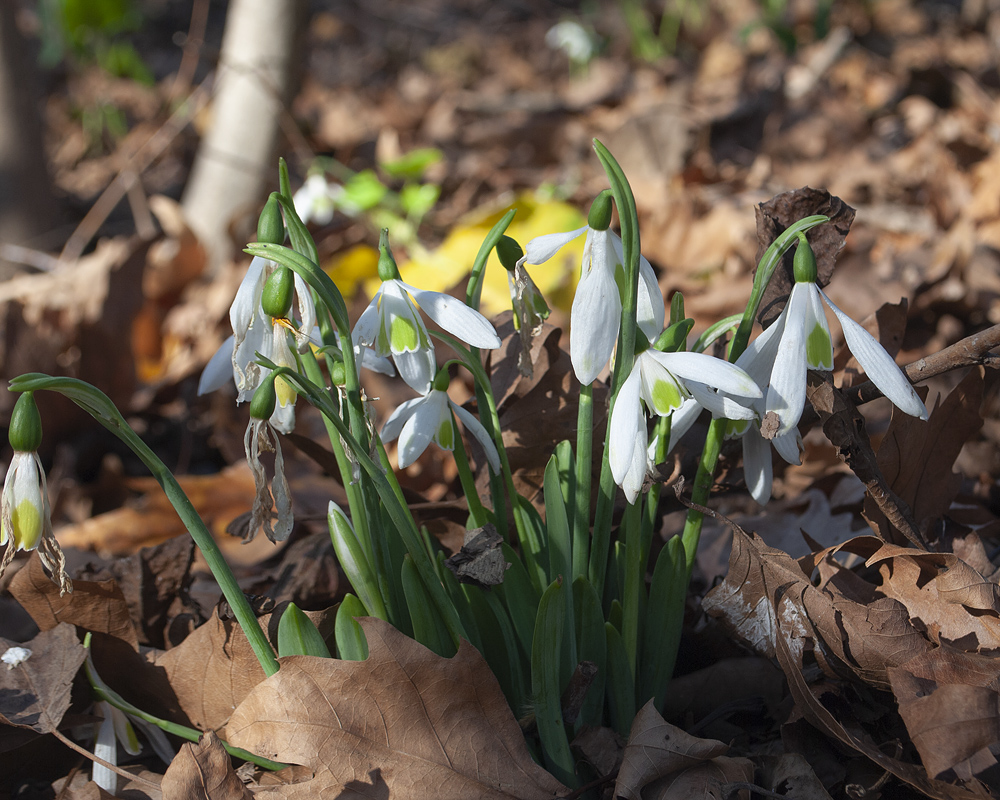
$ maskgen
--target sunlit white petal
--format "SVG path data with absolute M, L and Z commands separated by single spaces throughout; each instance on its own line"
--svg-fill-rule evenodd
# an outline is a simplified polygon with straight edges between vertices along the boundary
M 594 381 L 609 360 L 616 344 L 621 313 L 621 301 L 613 275 L 607 269 L 595 269 L 579 282 L 572 306 L 570 334 L 570 354 L 576 377 L 581 384 L 586 385 Z
M 412 295 L 421 309 L 442 328 L 473 346 L 488 349 L 494 349 L 500 347 L 501 341 L 494 328 L 484 316 L 456 298 L 444 293 L 422 290 L 404 283 L 399 284 Z
M 449 400 L 451 408 L 461 422 L 466 431 L 475 438 L 483 449 L 491 470 L 495 474 L 500 474 L 500 459 L 494 442 L 480 421 L 468 411 Z
M 663 332 L 665 317 L 665 307 L 662 295 L 654 272 L 648 260 L 640 254 L 639 265 L 639 279 L 637 289 L 637 326 L 651 342 Z M 619 263 L 624 263 L 624 253 L 622 241 L 617 235 L 611 234 L 610 239 Z
M 653 350 L 648 350 L 650 357 L 654 358 L 679 378 L 692 380 L 720 390 L 728 394 L 749 398 L 760 398 L 762 394 L 759 386 L 745 371 L 733 364 L 703 353 L 688 352 L 664 353 Z
M 836 315 L 842 327 L 846 342 L 851 352 L 864 369 L 867 376 L 894 405 L 909 415 L 924 419 L 928 419 L 928 412 L 923 402 L 900 368 L 873 336 L 860 325 L 839 309 L 823 292 L 824 299 Z
M 563 233 L 555 233 L 543 235 L 530 240 L 525 247 L 525 261 L 529 264 L 540 264 L 550 259 L 559 249 L 588 230 L 587 226 L 572 231 Z
M 773 478 L 772 457 L 769 443 L 763 438 L 755 425 L 751 425 L 751 429 L 742 437 L 744 475 L 747 488 L 751 495 L 759 504 L 764 505 L 770 500 Z
M 806 362 L 804 326 L 807 306 L 809 302 L 809 284 L 795 283 L 786 306 L 782 313 L 785 317 L 784 328 L 778 346 L 766 399 L 766 410 L 778 414 L 780 421 L 779 433 L 787 433 L 798 424 L 805 403 L 807 366 Z
M 390 442 L 396 439 L 399 435 L 404 425 L 412 415 L 414 407 L 423 401 L 424 397 L 418 397 L 406 401 L 396 408 L 384 424 L 381 434 L 382 442 Z
M 612 412 L 609 440 L 609 463 L 615 482 L 621 485 L 633 462 L 635 451 L 639 450 L 644 464 L 646 447 L 645 418 L 640 405 L 640 368 L 634 367 L 618 392 Z

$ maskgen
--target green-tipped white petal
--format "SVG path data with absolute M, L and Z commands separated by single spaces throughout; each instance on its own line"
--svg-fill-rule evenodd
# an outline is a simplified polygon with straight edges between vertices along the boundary
M 860 325 L 843 312 L 822 292 L 824 299 L 836 315 L 842 327 L 846 342 L 851 352 L 860 364 L 868 377 L 896 407 L 908 414 L 924 420 L 928 419 L 928 412 L 923 402 L 900 368 L 873 336 Z
M 442 328 L 470 345 L 485 349 L 495 349 L 500 347 L 501 341 L 491 323 L 481 314 L 467 305 L 462 301 L 448 294 L 420 289 L 401 282 L 400 286 L 409 292 L 423 311 Z
M 805 284 L 808 288 L 804 329 L 806 345 L 806 362 L 809 369 L 829 371 L 833 369 L 833 351 L 829 328 L 820 298 L 820 290 L 816 284 Z
M 548 260 L 565 245 L 587 231 L 589 227 L 585 226 L 573 231 L 562 233 L 555 233 L 543 235 L 530 240 L 525 247 L 525 261 L 529 264 L 541 264 Z
M 483 449 L 491 470 L 495 475 L 500 473 L 500 459 L 494 442 L 480 421 L 468 411 L 449 400 L 450 407 L 461 422 L 466 431 L 475 438 Z
M 721 391 L 727 394 L 751 399 L 760 398 L 762 394 L 760 387 L 744 370 L 733 364 L 705 354 L 689 352 L 664 353 L 654 350 L 646 350 L 646 354 L 655 359 L 677 377 L 683 380 L 689 379 Z
M 795 283 L 782 315 L 786 318 L 773 367 L 765 405 L 767 412 L 775 412 L 780 418 L 779 434 L 787 433 L 797 426 L 805 403 L 807 366 L 806 361 L 806 348 L 804 327 L 806 311 L 809 301 L 810 284 Z
M 650 412 L 664 417 L 679 407 L 689 394 L 684 386 L 682 386 L 661 361 L 652 356 L 655 351 L 647 350 L 637 356 L 636 365 L 640 374 L 640 395 Z
M 404 287 L 399 281 L 389 280 L 382 283 L 379 309 L 380 329 L 377 351 L 382 355 L 390 353 L 394 356 L 429 347 L 429 341 L 426 328 L 413 303 L 407 295 Z
M 2 521 L 0 525 L 0 544 L 7 543 L 8 536 L 12 537 L 15 550 L 32 550 L 36 548 L 46 530 L 48 510 L 42 480 L 42 469 L 37 454 L 31 453 L 15 452 L 9 465 L 2 493 Z

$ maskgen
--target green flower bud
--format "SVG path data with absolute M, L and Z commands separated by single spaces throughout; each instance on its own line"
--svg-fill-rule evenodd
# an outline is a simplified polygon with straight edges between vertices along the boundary
M 796 283 L 816 283 L 818 274 L 815 256 L 804 233 L 798 233 L 798 244 L 793 259 L 793 273 Z
M 266 203 L 259 218 L 257 230 L 257 240 L 261 243 L 267 243 L 280 245 L 284 243 L 285 237 L 285 229 L 279 205 L 277 193 L 272 193 Z
M 267 279 L 263 288 L 261 298 L 261 306 L 265 313 L 272 317 L 279 318 L 286 318 L 291 307 L 294 289 L 294 274 L 288 266 L 278 265 Z
M 274 374 L 272 371 L 264 380 L 254 393 L 250 406 L 250 414 L 251 418 L 261 420 L 268 420 L 274 412 L 277 400 L 276 395 Z
M 378 274 L 381 281 L 394 280 L 398 280 L 400 277 L 397 265 L 393 257 L 388 240 L 388 228 L 383 228 L 380 233 L 379 248 Z
M 37 451 L 40 446 L 42 438 L 42 425 L 40 415 L 33 397 L 33 392 L 27 391 L 21 394 L 17 401 L 13 410 L 9 430 L 9 443 L 14 451 L 28 453 Z
M 523 251 L 518 242 L 511 237 L 503 235 L 496 245 L 496 250 L 499 260 L 506 270 L 513 272 L 517 263 L 524 255 Z
M 612 215 L 612 194 L 610 190 L 603 190 L 595 199 L 592 204 L 588 217 L 588 225 L 591 229 L 601 231 L 607 230 L 610 226 Z
M 344 363 L 342 360 L 334 360 L 330 368 L 330 376 L 332 384 L 336 386 L 344 386 L 346 383 L 346 371 Z
M 439 370 L 436 374 L 432 383 L 432 389 L 439 391 L 447 391 L 450 384 L 450 377 L 446 367 Z

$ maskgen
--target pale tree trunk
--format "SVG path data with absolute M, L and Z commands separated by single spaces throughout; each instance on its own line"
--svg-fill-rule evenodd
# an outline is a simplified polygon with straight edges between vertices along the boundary
M 6 0 L 0 0 L 0 122 L 0 245 L 45 245 L 36 238 L 56 228 L 57 207 L 53 196 L 44 152 L 41 118 L 42 104 L 36 62 L 15 24 L 16 3 Z M 0 275 L 6 274 L 3 255 L 0 250 Z
M 242 242 L 234 243 L 228 233 L 231 225 L 237 218 L 255 213 L 261 203 L 267 185 L 277 183 L 276 145 L 280 115 L 291 84 L 292 56 L 297 16 L 297 0 L 232 0 L 229 7 L 217 75 L 211 125 L 199 148 L 190 178 L 182 199 L 185 216 L 206 247 L 213 269 L 232 256 Z

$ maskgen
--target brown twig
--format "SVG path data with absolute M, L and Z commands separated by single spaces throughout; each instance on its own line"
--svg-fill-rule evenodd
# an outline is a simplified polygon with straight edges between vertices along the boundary
M 59 731 L 54 729 L 50 732 L 64 744 L 93 762 L 99 764 L 130 781 L 138 783 L 151 788 L 160 789 L 159 785 L 151 781 L 128 772 L 101 758 L 69 739 Z

